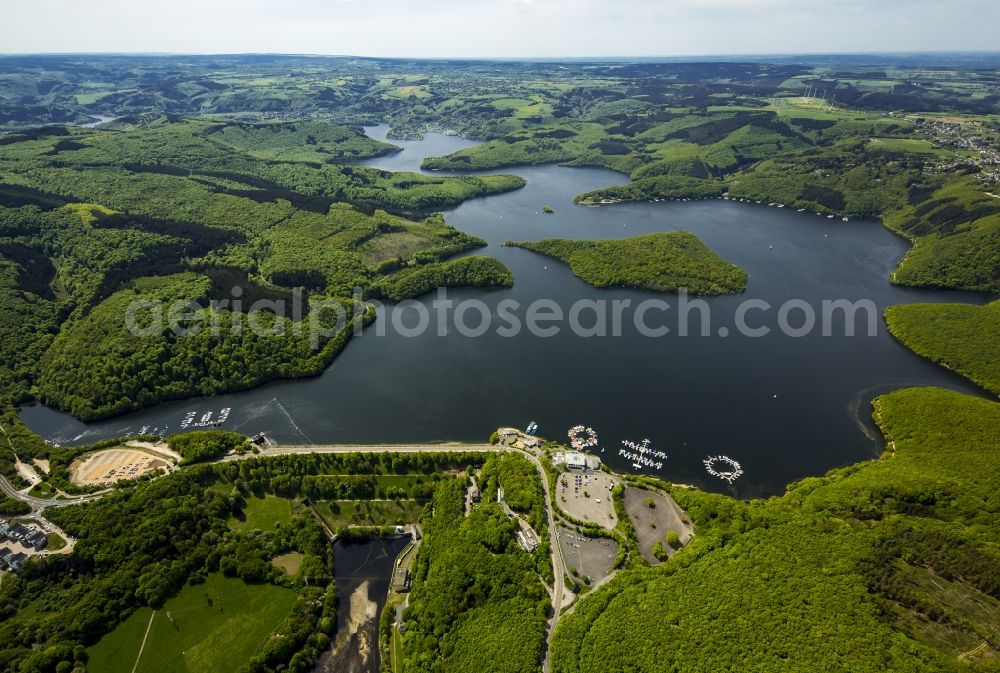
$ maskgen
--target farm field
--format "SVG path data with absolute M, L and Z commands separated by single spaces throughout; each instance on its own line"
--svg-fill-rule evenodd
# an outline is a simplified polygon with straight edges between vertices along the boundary
M 270 585 L 248 585 L 241 581 L 213 573 L 204 584 L 187 586 L 155 613 L 147 607 L 139 610 L 89 650 L 89 673 L 235 673 L 248 663 L 250 656 L 279 625 L 295 604 L 296 594 L 291 590 Z

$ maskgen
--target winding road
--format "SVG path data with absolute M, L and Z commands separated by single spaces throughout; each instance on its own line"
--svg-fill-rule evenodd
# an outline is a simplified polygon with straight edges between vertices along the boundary
M 543 663 L 543 673 L 550 671 L 549 655 L 553 636 L 559 620 L 565 593 L 565 564 L 558 540 L 554 512 L 547 473 L 534 452 L 500 444 L 449 443 L 445 444 L 357 444 L 278 446 L 263 449 L 255 454 L 232 455 L 221 459 L 226 462 L 262 457 L 309 454 L 366 453 L 474 452 L 492 452 L 505 451 L 522 455 L 535 466 L 542 484 L 545 499 L 554 582 L 550 592 L 552 611 L 547 630 L 545 656 Z
M 560 617 L 565 591 L 565 564 L 557 537 L 556 524 L 547 474 L 536 453 L 511 446 L 469 443 L 446 443 L 442 444 L 357 444 L 273 446 L 254 453 L 228 455 L 218 462 L 228 462 L 275 456 L 320 454 L 381 453 L 499 452 L 505 451 L 522 455 L 534 465 L 541 481 L 545 498 L 554 581 L 550 593 L 552 608 L 552 614 L 547 627 L 545 656 L 543 662 L 543 673 L 550 671 L 549 655 L 553 636 Z M 64 507 L 99 499 L 109 491 L 79 496 L 66 496 L 56 499 L 37 498 L 18 491 L 0 474 L 0 488 L 6 495 L 26 503 L 33 508 L 31 517 L 42 521 L 41 512 L 48 507 Z

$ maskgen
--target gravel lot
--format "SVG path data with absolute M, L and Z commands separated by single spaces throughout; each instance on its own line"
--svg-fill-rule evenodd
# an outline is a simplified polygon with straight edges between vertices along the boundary
M 557 481 L 556 495 L 559 506 L 569 515 L 579 520 L 595 523 L 606 529 L 612 529 L 618 524 L 611 495 L 611 489 L 620 482 L 618 478 L 603 472 L 597 471 L 565 470 L 559 477 Z
M 672 530 L 678 533 L 683 545 L 693 536 L 693 525 L 683 522 L 689 520 L 686 515 L 673 499 L 664 494 L 634 487 L 627 487 L 624 492 L 623 499 L 626 511 L 635 530 L 640 550 L 644 558 L 653 566 L 661 563 L 651 552 L 657 541 L 661 542 L 670 556 L 677 552 L 666 544 L 665 534 Z M 651 508 L 647 505 L 649 497 L 653 499 L 655 506 Z

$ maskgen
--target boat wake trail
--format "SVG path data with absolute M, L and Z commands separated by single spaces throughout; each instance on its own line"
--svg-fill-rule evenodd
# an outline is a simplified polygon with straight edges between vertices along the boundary
M 278 399 L 274 397 L 273 401 L 286 417 L 293 428 L 311 445 L 315 446 L 315 444 L 301 429 L 295 422 L 292 416 Z

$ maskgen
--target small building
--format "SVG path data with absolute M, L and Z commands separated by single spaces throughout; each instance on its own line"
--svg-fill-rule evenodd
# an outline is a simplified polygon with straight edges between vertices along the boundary
M 531 553 L 537 548 L 537 543 L 525 530 L 519 530 L 515 534 L 518 542 L 524 551 Z
M 4 520 L 0 520 L 0 537 L 6 537 L 10 529 L 10 524 Z
M 19 541 L 23 540 L 31 534 L 32 530 L 19 523 L 15 523 L 10 529 L 8 533 L 9 537 Z
M 564 455 L 566 464 L 569 469 L 587 469 L 587 460 L 583 453 L 576 452 L 569 452 Z
M 408 567 L 398 567 L 394 569 L 391 585 L 391 590 L 400 593 L 406 593 L 410 591 L 412 581 L 412 577 Z
M 28 558 L 27 554 L 20 553 L 16 553 L 12 557 L 8 562 L 10 569 L 15 572 L 19 571 L 22 569 L 25 562 Z
M 36 551 L 42 551 L 47 545 L 48 539 L 46 535 L 39 531 L 34 531 L 22 541 L 25 545 L 32 548 Z

